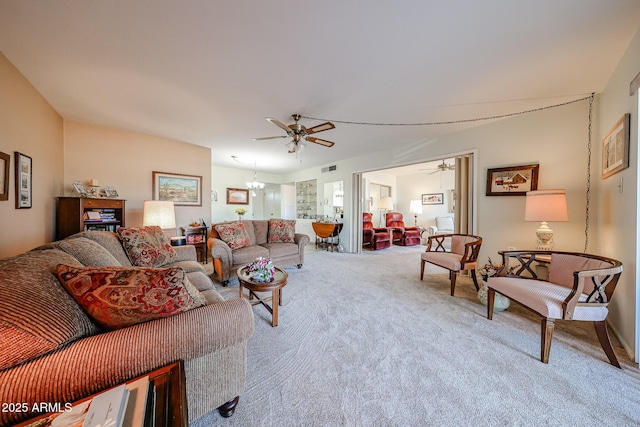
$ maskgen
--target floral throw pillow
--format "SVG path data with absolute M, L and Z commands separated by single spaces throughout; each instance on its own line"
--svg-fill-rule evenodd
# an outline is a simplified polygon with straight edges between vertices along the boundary
M 113 330 L 156 319 L 171 316 L 204 305 L 205 299 L 189 281 L 183 269 L 176 267 L 163 269 L 132 267 L 78 267 L 62 264 L 56 266 L 56 273 L 62 285 L 95 322 L 105 329 Z
M 296 220 L 270 219 L 269 222 L 268 239 L 268 243 L 294 243 L 295 229 Z
M 249 235 L 246 230 L 245 225 L 241 222 L 232 222 L 228 223 L 218 224 L 214 227 L 221 239 L 232 249 L 237 249 L 251 245 L 251 240 Z
M 179 256 L 171 245 L 169 240 L 160 227 L 156 226 L 146 226 L 138 228 L 129 228 L 121 227 L 116 230 L 125 250 L 131 262 L 134 266 L 145 267 L 160 267 L 175 262 L 179 260 Z

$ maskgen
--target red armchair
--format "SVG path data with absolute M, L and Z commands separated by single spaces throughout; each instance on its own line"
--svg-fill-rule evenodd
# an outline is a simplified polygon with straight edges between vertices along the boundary
M 367 212 L 363 212 L 363 247 L 368 247 L 373 250 L 388 248 L 391 244 L 391 238 L 387 228 L 374 228 L 372 220 L 372 214 Z
M 406 246 L 419 245 L 421 242 L 420 230 L 414 226 L 406 227 L 403 218 L 403 214 L 399 212 L 388 212 L 386 215 L 386 226 L 393 229 L 392 243 Z

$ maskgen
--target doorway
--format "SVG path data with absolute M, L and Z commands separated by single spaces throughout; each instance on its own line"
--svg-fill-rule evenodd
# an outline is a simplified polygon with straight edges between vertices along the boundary
M 435 225 L 436 216 L 449 216 L 454 218 L 455 232 L 473 233 L 475 229 L 475 193 L 476 189 L 474 153 L 464 153 L 439 158 L 410 165 L 365 172 L 353 175 L 359 177 L 359 186 L 358 199 L 354 200 L 354 205 L 359 208 L 353 220 L 359 225 L 353 228 L 357 230 L 358 238 L 351 241 L 357 244 L 349 249 L 353 252 L 361 252 L 362 212 L 372 212 L 374 223 L 383 222 L 382 213 L 374 199 L 378 199 L 382 186 L 386 186 L 393 203 L 391 210 L 402 213 L 406 225 L 418 225 L 426 228 Z M 416 212 L 411 208 L 412 200 L 415 205 L 419 200 L 421 209 Z

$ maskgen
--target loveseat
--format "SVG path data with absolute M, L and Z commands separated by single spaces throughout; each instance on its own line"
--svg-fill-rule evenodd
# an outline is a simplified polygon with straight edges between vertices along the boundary
M 271 220 L 248 220 L 225 222 L 212 225 L 211 235 L 208 240 L 208 245 L 218 280 L 224 284 L 228 283 L 230 279 L 236 276 L 237 269 L 252 262 L 258 257 L 271 258 L 275 266 L 284 267 L 295 265 L 300 269 L 304 262 L 304 249 L 311 239 L 305 234 L 295 233 L 295 220 L 269 219 Z
M 17 256 L 0 260 L 0 340 L 2 347 L 0 354 L 0 402 L 28 403 L 28 408 L 42 402 L 66 404 L 179 360 L 184 360 L 189 421 L 193 420 L 219 407 L 224 415 L 231 415 L 245 386 L 246 358 L 246 343 L 253 332 L 254 324 L 251 307 L 245 299 L 224 300 L 214 289 L 213 285 L 196 259 L 195 247 L 189 245 L 174 248 L 179 259 L 161 269 L 144 269 L 153 274 L 160 270 L 186 276 L 192 290 L 197 287 L 192 302 L 199 298 L 201 306 L 172 315 L 108 331 L 88 315 L 56 276 L 61 264 L 67 269 L 86 270 L 83 266 L 101 267 L 101 271 L 117 271 L 141 272 L 141 267 L 133 268 L 117 234 L 103 231 L 87 231 L 37 248 Z M 31 412 L 0 411 L 0 426 L 7 426 L 38 414 Z

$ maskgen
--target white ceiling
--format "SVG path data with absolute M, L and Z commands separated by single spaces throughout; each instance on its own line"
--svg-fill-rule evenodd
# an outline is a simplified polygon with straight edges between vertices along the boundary
M 484 117 L 560 103 L 601 91 L 640 25 L 640 0 L 405 0 L 385 1 L 357 0 L 272 0 L 256 1 L 218 0 L 97 0 L 0 0 L 0 50 L 65 119 L 136 131 L 211 147 L 215 164 L 238 168 L 232 154 L 262 171 L 286 173 L 382 149 L 390 144 L 402 146 L 424 141 L 480 123 L 432 126 L 370 126 L 336 123 L 340 121 L 399 123 L 429 122 Z M 336 142 L 332 149 L 310 144 L 300 161 L 285 150 L 286 139 L 253 142 L 252 137 L 277 136 L 284 132 L 264 119 L 269 115 L 289 124 L 291 114 L 333 120 L 337 128 L 314 136 Z M 302 119 L 307 128 L 321 122 Z

